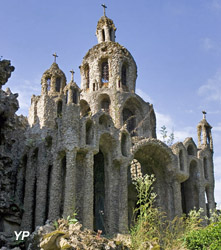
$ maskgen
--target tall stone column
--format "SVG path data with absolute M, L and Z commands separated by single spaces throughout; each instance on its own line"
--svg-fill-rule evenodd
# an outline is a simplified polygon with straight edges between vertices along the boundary
M 54 220 L 60 217 L 60 213 L 61 197 L 61 188 L 62 184 L 61 175 L 61 157 L 55 153 L 55 155 L 53 161 L 52 177 L 51 186 L 50 198 L 49 207 L 49 218 L 50 220 Z
M 182 200 L 181 187 L 181 183 L 179 181 L 175 180 L 172 183 L 173 187 L 173 191 L 174 195 L 173 193 L 174 210 L 174 216 L 181 216 L 183 212 L 182 205 Z
M 30 150 L 27 161 L 26 178 L 25 192 L 24 203 L 24 213 L 22 218 L 21 229 L 21 230 L 25 230 L 31 232 L 32 232 L 33 226 L 33 218 L 34 214 L 33 211 L 35 205 L 34 203 L 35 199 L 34 194 L 35 196 L 35 190 L 34 192 L 35 186 L 36 171 L 35 167 L 37 166 L 34 166 L 32 160 L 33 150 Z
M 65 183 L 66 181 L 65 188 L 65 192 L 64 211 L 64 216 L 66 217 L 73 214 L 75 210 L 76 194 L 76 151 L 74 150 L 70 151 L 67 151 L 66 156 L 66 178 Z
M 46 213 L 46 205 L 48 201 L 46 200 L 50 197 L 47 197 L 47 188 L 49 184 L 48 181 L 48 172 L 49 164 L 47 158 L 47 150 L 43 145 L 40 149 L 39 147 L 39 158 L 38 167 L 39 165 L 37 176 L 38 176 L 37 183 L 36 202 L 36 213 L 35 226 L 44 225 L 47 216 Z
M 127 162 L 123 162 L 120 167 L 120 171 L 119 188 L 119 211 L 118 209 L 119 217 L 119 231 L 120 233 L 124 233 L 128 232 L 128 193 L 127 174 L 127 170 L 129 163 Z
M 93 152 L 88 152 L 86 156 L 85 173 L 84 185 L 84 189 L 83 214 L 83 226 L 87 228 L 93 230 L 93 212 L 94 192 L 94 175 L 93 171 L 94 165 L 94 156 Z

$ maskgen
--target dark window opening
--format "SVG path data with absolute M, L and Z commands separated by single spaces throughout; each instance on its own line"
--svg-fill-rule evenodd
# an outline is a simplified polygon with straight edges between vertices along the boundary
M 57 105 L 57 117 L 58 117 L 62 116 L 62 101 L 59 101 Z
M 187 148 L 188 155 L 194 155 L 194 149 L 192 145 L 189 145 Z
M 93 139 L 93 132 L 92 125 L 92 121 L 88 121 L 86 124 L 86 144 L 89 145 L 92 143 Z
M 86 88 L 89 88 L 90 81 L 89 74 L 89 66 L 87 66 L 85 70 L 86 84 Z
M 73 95 L 72 96 L 73 100 L 72 100 L 74 104 L 77 104 L 78 102 L 78 95 L 76 90 L 73 90 Z
M 68 103 L 68 99 L 69 91 L 67 91 L 66 94 L 66 100 L 65 98 L 66 104 Z
M 101 110 L 102 108 L 105 112 L 109 112 L 110 100 L 109 99 L 105 99 L 101 101 Z
M 121 139 L 121 151 L 122 155 L 126 157 L 127 155 L 127 135 L 123 133 Z
M 182 172 L 184 169 L 184 163 L 183 152 L 184 151 L 180 150 L 179 155 L 180 169 Z
M 94 229 L 95 231 L 100 230 L 102 230 L 102 233 L 105 234 L 105 227 L 104 222 L 105 224 L 105 217 L 104 219 L 105 213 L 104 209 L 105 207 L 105 179 L 104 160 L 104 156 L 103 154 L 100 150 L 99 153 L 94 156 L 94 202 L 93 206 L 94 214 Z
M 66 155 L 62 158 L 61 163 L 61 181 L 62 179 L 61 186 L 61 195 L 60 210 L 60 217 L 62 217 L 64 210 L 65 195 L 66 181 Z
M 93 83 L 93 91 L 95 91 L 95 83 Z
M 105 32 L 103 28 L 102 31 L 102 41 L 105 41 Z
M 52 165 L 49 165 L 48 169 L 47 184 L 46 199 L 46 203 L 45 218 L 45 223 L 49 217 L 49 203 L 50 197 L 51 183 L 52 167 Z
M 127 130 L 133 135 L 135 135 L 135 131 L 134 130 L 136 126 L 136 121 L 135 116 L 132 111 L 126 108 L 124 108 L 123 111 L 123 123 L 126 123 L 127 125 Z
M 27 161 L 27 155 L 25 155 L 22 160 L 22 164 L 23 178 L 22 192 L 21 196 L 22 194 L 21 200 L 23 205 L 24 203 L 25 191 L 26 181 L 26 177 Z
M 47 91 L 50 91 L 51 85 L 51 78 L 48 78 L 47 81 Z
M 102 64 L 102 68 L 101 66 L 102 70 L 102 74 L 101 76 L 102 80 L 102 83 L 107 83 L 109 80 L 109 68 L 107 60 L 106 62 L 105 60 Z
M 61 84 L 61 78 L 56 78 L 56 92 L 60 92 Z
M 110 39 L 112 42 L 112 37 L 113 29 L 111 27 L 109 31 Z
M 125 64 L 124 66 L 123 64 L 122 69 L 121 75 L 122 85 L 125 85 L 126 87 L 127 81 L 127 73 L 126 75 L 127 72 Z
M 206 157 L 205 156 L 203 160 L 204 172 L 204 176 L 207 181 L 208 179 L 208 162 Z

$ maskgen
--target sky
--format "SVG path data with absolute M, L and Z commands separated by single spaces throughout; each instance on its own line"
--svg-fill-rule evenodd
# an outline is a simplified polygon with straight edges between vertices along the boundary
M 175 141 L 182 141 L 187 137 L 193 137 L 196 143 L 196 126 L 202 118 L 202 110 L 207 110 L 207 120 L 213 127 L 215 179 L 215 199 L 221 209 L 221 143 L 221 83 L 221 0 L 110 0 L 105 0 L 107 16 L 113 20 L 117 28 L 116 41 L 128 49 L 136 61 L 138 69 L 138 76 L 136 84 L 136 92 L 145 100 L 153 104 L 157 117 L 157 131 L 160 139 L 159 129 L 165 124 L 169 133 L 174 132 Z M 75 80 L 79 86 L 81 81 L 79 67 L 84 56 L 88 50 L 98 43 L 95 35 L 97 22 L 103 14 L 102 1 L 98 0 L 62 0 L 0 0 L 0 55 L 4 59 L 9 59 L 16 69 L 3 89 L 9 87 L 13 93 L 19 93 L 20 108 L 18 114 L 27 115 L 32 94 L 40 95 L 41 87 L 40 83 L 42 74 L 52 65 L 54 51 L 58 54 L 57 63 L 66 75 L 68 83 L 71 78 L 70 70 L 75 69 Z

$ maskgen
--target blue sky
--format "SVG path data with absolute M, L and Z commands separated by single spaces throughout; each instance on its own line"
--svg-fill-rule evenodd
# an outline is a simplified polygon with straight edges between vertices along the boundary
M 107 10 L 107 16 L 113 19 L 117 28 L 116 41 L 126 47 L 132 54 L 138 66 L 137 93 L 147 101 L 153 103 L 157 116 L 157 130 L 164 124 L 169 131 L 174 131 L 176 141 L 183 141 L 186 137 L 191 136 L 196 140 L 196 126 L 202 118 L 201 110 L 207 110 L 207 121 L 213 126 L 215 175 L 216 181 L 216 187 L 215 194 L 217 202 L 221 205 L 221 143 L 221 75 L 221 0 L 137 0 L 106 0 Z M 82 1 L 68 0 L 0 0 L 0 56 L 10 60 L 16 69 L 9 81 L 4 88 L 9 87 L 14 92 L 19 93 L 20 109 L 18 113 L 27 115 L 30 104 L 31 94 L 40 94 L 40 80 L 44 71 L 49 68 L 53 60 L 52 54 L 57 51 L 58 57 L 57 62 L 66 75 L 69 83 L 71 77 L 70 70 L 75 69 L 75 81 L 80 87 L 80 75 L 79 66 L 86 52 L 98 42 L 95 35 L 97 22 L 103 14 L 101 5 L 103 1 L 80 0 Z

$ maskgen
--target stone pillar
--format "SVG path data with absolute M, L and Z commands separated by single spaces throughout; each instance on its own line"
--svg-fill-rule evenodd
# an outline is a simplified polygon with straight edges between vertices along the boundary
M 213 210 L 215 209 L 215 205 L 214 192 L 214 186 L 212 185 L 210 186 L 208 186 L 206 190 L 207 197 L 208 203 L 209 212 L 211 210 Z
M 83 211 L 83 226 L 87 228 L 93 230 L 93 213 L 94 193 L 94 176 L 93 172 L 94 164 L 94 157 L 93 152 L 88 152 L 86 156 L 85 172 L 84 187 L 84 192 Z
M 119 224 L 118 229 L 120 233 L 127 233 L 128 231 L 128 193 L 127 174 L 127 170 L 129 163 L 127 162 L 125 162 L 121 164 L 120 169 L 119 188 L 119 207 L 118 211 L 119 215 Z
M 25 230 L 31 232 L 32 232 L 33 225 L 33 216 L 34 200 L 35 200 L 34 195 L 35 182 L 36 174 L 36 170 L 32 163 L 32 158 L 33 150 L 31 150 L 28 155 L 27 163 L 26 176 L 25 194 L 24 201 L 24 211 L 22 219 L 21 228 L 21 230 Z
M 52 176 L 50 197 L 49 208 L 49 218 L 50 220 L 54 220 L 60 217 L 60 213 L 61 197 L 61 180 L 61 157 L 55 153 L 54 160 L 53 158 L 53 163 Z
M 66 181 L 65 190 L 64 211 L 64 215 L 66 218 L 69 214 L 70 216 L 74 213 L 76 206 L 75 207 L 76 197 L 76 151 L 72 150 L 74 151 L 67 151 L 66 156 L 66 178 L 65 183 Z
M 175 180 L 174 181 L 172 185 L 173 185 L 173 190 L 174 194 L 173 196 L 174 200 L 173 198 L 174 206 L 174 216 L 181 216 L 183 212 L 182 207 L 182 200 L 181 187 L 181 183 L 179 181 Z
M 38 167 L 39 165 L 37 176 L 38 176 L 37 183 L 36 202 L 36 210 L 35 227 L 40 225 L 44 225 L 47 216 L 46 213 L 46 209 L 47 199 L 50 197 L 47 197 L 47 188 L 49 184 L 48 181 L 48 170 L 49 166 L 47 158 L 47 151 L 45 147 L 43 145 L 40 149 L 39 147 L 39 158 Z

